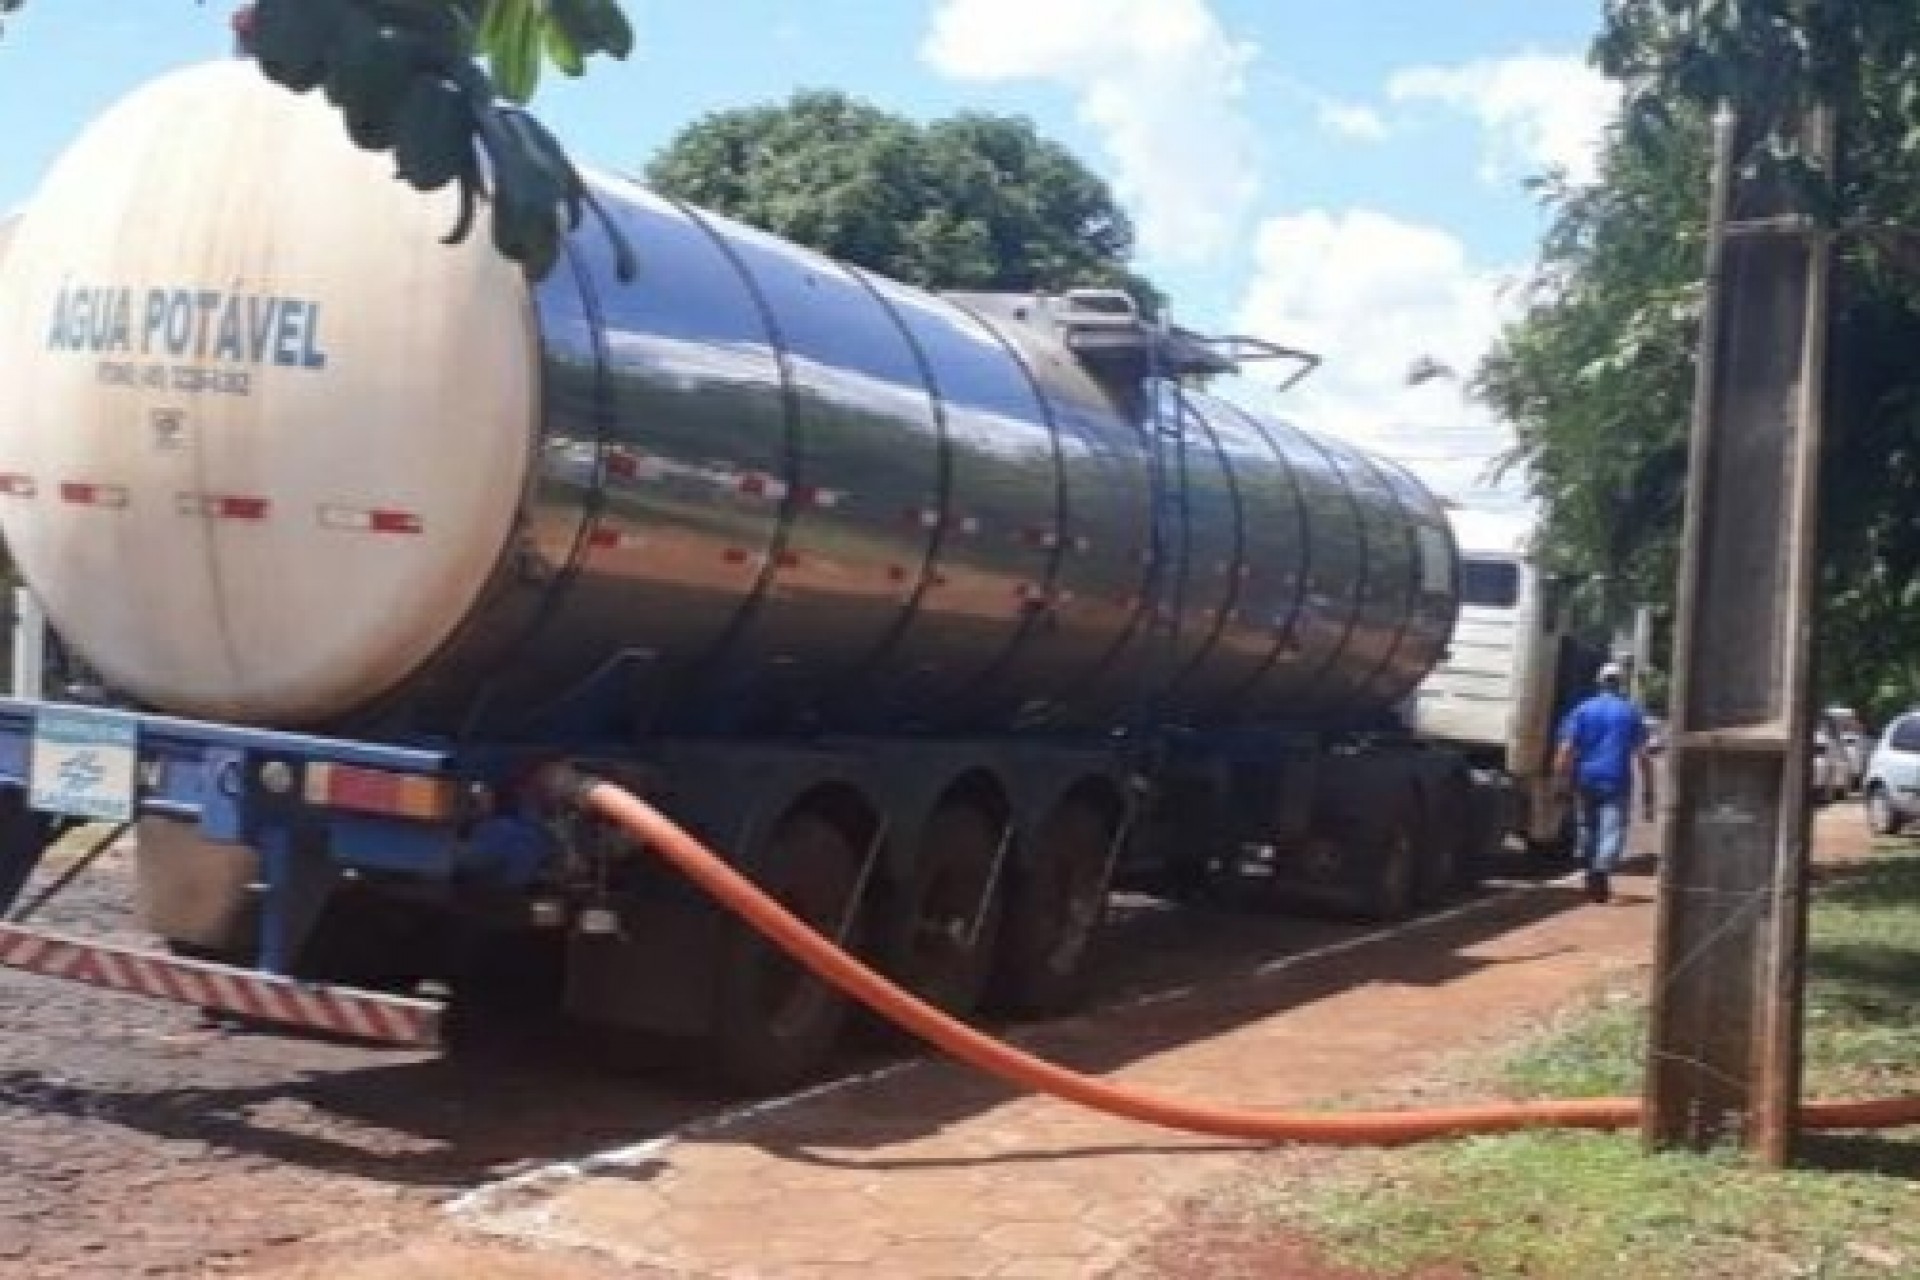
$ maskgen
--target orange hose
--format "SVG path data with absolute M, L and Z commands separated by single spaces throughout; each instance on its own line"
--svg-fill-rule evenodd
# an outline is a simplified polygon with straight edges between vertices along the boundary
M 1169 1129 L 1232 1138 L 1325 1145 L 1388 1146 L 1470 1134 L 1491 1134 L 1538 1128 L 1609 1130 L 1631 1127 L 1640 1121 L 1640 1101 L 1628 1098 L 1495 1103 L 1414 1111 L 1323 1113 L 1246 1109 L 1195 1103 L 1123 1086 L 1066 1069 L 991 1037 L 920 1000 L 828 941 L 645 801 L 611 784 L 593 781 L 573 793 L 583 808 L 626 830 L 822 980 L 952 1056 L 1021 1089 L 1043 1093 L 1102 1112 Z M 1920 1096 L 1858 1101 L 1804 1103 L 1800 1121 L 1807 1128 L 1886 1128 L 1920 1124 Z

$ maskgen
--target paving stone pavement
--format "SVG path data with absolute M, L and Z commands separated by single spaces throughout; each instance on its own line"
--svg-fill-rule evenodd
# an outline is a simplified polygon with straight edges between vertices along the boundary
M 1249 1146 L 1150 1130 L 1042 1099 L 1019 1098 L 963 1068 L 931 1062 L 642 1149 L 603 1168 L 470 1199 L 457 1219 L 492 1238 L 614 1262 L 635 1274 L 737 1279 L 865 1274 L 895 1277 L 1087 1277 L 1117 1267 L 1187 1204 L 1232 1177 Z M 1645 956 L 1652 921 L 1650 880 L 1627 876 L 1613 905 L 1589 908 L 1558 886 L 1528 889 L 1360 950 L 1027 1037 L 1048 1056 L 1187 1097 L 1277 1107 L 1315 1104 L 1406 1081 L 1447 1055 L 1505 1039 L 1603 975 L 1632 967 Z M 348 1273 L 360 1280 L 386 1275 L 378 1268 Z
M 347 1047 L 202 1032 L 187 1013 L 21 976 L 0 979 L 0 1276 L 241 1275 L 280 1280 L 596 1280 L 676 1277 L 1138 1275 L 1147 1242 L 1182 1238 L 1184 1212 L 1244 1175 L 1249 1149 L 1142 1128 L 1023 1098 L 952 1065 L 907 1063 L 787 1106 L 730 1112 L 577 1063 L 572 1044 L 506 1043 L 472 1058 L 419 1062 Z M 1104 1011 L 1020 1034 L 1035 1051 L 1089 1071 L 1209 1100 L 1315 1107 L 1362 1094 L 1416 1101 L 1447 1054 L 1502 1041 L 1591 981 L 1640 959 L 1650 927 L 1649 882 L 1626 879 L 1621 903 L 1594 909 L 1563 888 L 1523 885 L 1384 942 L 1318 922 L 1181 911 L 1146 913 L 1120 938 L 1105 967 Z M 67 908 L 89 932 L 120 933 L 126 868 L 111 867 Z M 1223 977 L 1259 962 L 1275 969 L 1262 979 Z M 1172 998 L 1126 1004 L 1145 992 L 1185 984 Z M 623 1145 L 618 1159 L 580 1163 L 582 1155 Z M 1302 962 L 1293 953 L 1318 947 L 1337 953 Z M 1857 808 L 1836 816 L 1856 830 Z

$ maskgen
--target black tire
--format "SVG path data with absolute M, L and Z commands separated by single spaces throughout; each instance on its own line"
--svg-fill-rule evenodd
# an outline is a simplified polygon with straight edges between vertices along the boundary
M 1420 845 L 1418 807 L 1411 796 L 1406 794 L 1384 808 L 1358 851 L 1363 859 L 1362 882 L 1357 908 L 1362 917 L 1373 922 L 1397 922 L 1409 918 L 1418 906 Z
M 1868 789 L 1865 801 L 1867 821 L 1870 832 L 1877 837 L 1888 837 L 1898 835 L 1904 825 L 1883 786 L 1876 784 Z
M 1362 795 L 1350 793 L 1339 798 L 1339 805 L 1325 813 L 1312 842 L 1318 859 L 1309 880 L 1327 887 L 1340 913 L 1368 922 L 1397 922 L 1413 915 L 1418 901 L 1420 847 L 1419 804 L 1412 788 L 1380 771 L 1374 775 L 1386 792 L 1369 789 Z
M 387 899 L 349 887 L 336 888 L 296 954 L 294 973 L 314 980 L 370 988 L 401 989 L 423 978 L 444 976 L 448 966 L 440 962 L 445 954 L 446 918 L 427 907 Z M 489 949 L 495 962 L 503 959 L 498 950 Z
M 785 1090 L 814 1076 L 829 1060 L 849 1016 L 848 1002 L 743 923 L 730 918 L 722 930 L 718 960 L 714 1015 L 705 1055 L 722 1081 L 732 1088 L 755 1093 Z M 768 838 L 760 883 L 772 896 L 830 940 L 839 932 L 860 881 L 862 854 L 839 828 L 818 815 L 802 812 L 784 818 Z M 857 937 L 847 938 L 851 950 Z
M 1419 809 L 1420 842 L 1416 881 L 1416 903 L 1422 908 L 1444 902 L 1466 880 L 1466 869 L 1474 858 L 1471 778 L 1464 772 L 1445 771 L 1434 778 Z
M 1578 821 L 1571 800 L 1561 820 L 1560 828 L 1553 837 L 1544 840 L 1528 837 L 1523 842 L 1529 858 L 1551 864 L 1566 864 L 1576 860 L 1578 848 Z
M 1070 798 L 1059 805 L 1040 827 L 1031 859 L 1010 881 L 1005 920 L 994 984 L 996 1003 L 1019 1013 L 1043 1016 L 1062 1012 L 1076 1005 L 1083 996 L 1094 950 L 1108 907 L 1108 869 L 1114 835 L 1109 818 L 1092 802 Z
M 924 1000 L 951 1014 L 964 1017 L 978 1006 L 992 971 L 1002 917 L 1002 824 L 971 804 L 955 803 L 940 806 L 929 820 L 916 853 L 913 876 L 894 927 L 899 931 L 893 951 L 895 979 Z
M 1500 793 L 1493 786 L 1470 784 L 1467 795 L 1466 829 L 1463 835 L 1462 856 L 1456 871 L 1456 885 L 1464 890 L 1478 887 L 1494 859 L 1503 852 L 1505 836 L 1505 810 Z

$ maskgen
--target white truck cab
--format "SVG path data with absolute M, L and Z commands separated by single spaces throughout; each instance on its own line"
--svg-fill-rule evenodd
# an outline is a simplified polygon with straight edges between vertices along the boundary
M 1534 560 L 1534 520 L 1525 513 L 1452 506 L 1449 513 L 1461 556 L 1461 611 L 1452 642 L 1440 666 L 1417 690 L 1411 706 L 1412 728 L 1422 737 L 1452 745 L 1466 754 L 1478 769 L 1502 782 L 1508 799 L 1506 828 L 1538 853 L 1558 853 L 1570 847 L 1570 812 L 1554 795 L 1552 760 L 1556 725 L 1562 712 L 1587 690 L 1602 656 L 1577 642 L 1570 630 L 1558 587 Z

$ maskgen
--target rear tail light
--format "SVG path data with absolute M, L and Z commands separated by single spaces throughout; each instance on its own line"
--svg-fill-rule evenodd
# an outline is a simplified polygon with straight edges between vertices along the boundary
M 309 805 L 351 812 L 429 821 L 445 821 L 458 817 L 463 810 L 461 785 L 454 780 L 388 772 L 338 764 L 315 764 L 307 766 L 304 797 Z

